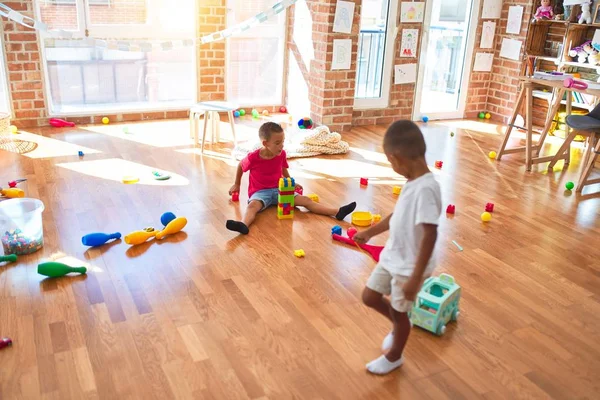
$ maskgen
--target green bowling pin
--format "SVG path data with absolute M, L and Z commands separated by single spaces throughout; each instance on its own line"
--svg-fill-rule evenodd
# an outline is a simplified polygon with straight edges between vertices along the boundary
M 11 255 L 0 256 L 0 262 L 15 262 L 17 261 L 17 257 L 15 254 L 11 254 Z
M 74 272 L 84 274 L 88 271 L 85 267 L 71 267 L 62 263 L 56 262 L 46 262 L 38 265 L 38 273 L 50 277 L 61 277 L 70 273 Z

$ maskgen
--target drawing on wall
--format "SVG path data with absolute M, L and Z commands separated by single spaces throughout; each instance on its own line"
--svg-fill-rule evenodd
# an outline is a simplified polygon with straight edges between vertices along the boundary
M 502 4 L 502 0 L 484 0 L 482 11 L 481 19 L 499 19 L 501 15 Z
M 496 22 L 491 21 L 487 21 L 483 23 L 482 35 L 480 44 L 480 48 L 492 48 L 493 46 L 494 35 L 495 35 Z
M 413 63 L 414 64 L 409 64 L 395 65 L 394 84 L 402 84 L 415 83 L 417 75 L 417 64 Z
M 418 23 L 423 22 L 424 12 L 424 2 L 401 2 L 401 15 L 400 22 L 407 23 Z
M 493 58 L 493 53 L 476 53 L 474 66 L 472 71 L 477 71 L 488 72 L 492 70 Z
M 401 57 L 416 57 L 417 45 L 418 36 L 419 30 L 417 29 L 403 29 L 402 34 L 400 54 Z
M 520 33 L 522 21 L 523 11 L 523 6 L 510 6 L 509 9 L 507 24 L 506 33 L 516 34 Z
M 500 57 L 506 58 L 518 61 L 520 58 L 520 54 L 522 43 L 522 41 L 507 38 L 503 38 L 502 44 L 501 46 Z
M 339 70 L 350 69 L 351 61 L 352 39 L 335 39 L 333 42 L 333 49 L 332 70 Z
M 334 19 L 333 32 L 344 33 L 351 33 L 353 20 L 355 3 L 346 1 L 341 1 L 341 0 L 337 2 L 335 15 Z

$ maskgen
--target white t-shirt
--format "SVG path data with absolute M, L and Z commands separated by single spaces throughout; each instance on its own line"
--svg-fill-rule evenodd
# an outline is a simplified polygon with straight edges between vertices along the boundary
M 431 172 L 405 184 L 390 220 L 390 235 L 381 254 L 379 263 L 392 274 L 410 276 L 414 270 L 419 253 L 424 230 L 422 224 L 437 224 L 441 213 L 441 196 L 440 187 Z M 435 249 L 426 268 L 425 274 L 430 274 L 436 266 Z

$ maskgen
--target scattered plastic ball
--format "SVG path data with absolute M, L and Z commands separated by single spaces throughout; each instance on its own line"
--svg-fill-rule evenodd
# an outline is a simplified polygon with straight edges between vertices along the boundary
M 575 186 L 573 182 L 572 181 L 568 181 L 570 182 L 567 182 L 565 186 L 567 190 L 571 191 L 574 187 Z
M 480 119 L 484 119 L 485 118 L 485 114 L 484 112 L 480 112 L 478 115 L 479 120 Z
M 491 114 L 490 113 L 486 113 L 485 115 L 485 119 L 490 119 L 491 118 Z
M 429 121 L 429 117 L 425 116 L 424 116 L 421 118 L 424 123 L 427 123 Z
M 287 113 L 287 108 L 285 106 L 281 106 L 279 109 L 280 112 L 283 113 Z
M 252 117 L 254 118 L 258 118 L 259 117 L 259 113 L 258 110 L 254 109 L 253 109 L 251 113 L 252 113 Z
M 312 119 L 307 117 L 304 117 L 298 121 L 298 127 L 301 129 L 312 129 L 314 125 Z
M 451 132 L 450 135 L 452 137 L 454 137 L 455 133 L 453 132 Z
M 240 109 L 239 111 L 239 115 L 242 116 L 244 116 L 246 113 L 244 109 Z
M 16 134 L 18 132 L 18 128 L 14 125 L 10 125 L 9 129 L 12 134 Z
M 483 212 L 481 215 L 481 220 L 484 222 L 488 222 L 490 221 L 492 217 L 491 213 L 487 212 Z
M 498 154 L 494 151 L 490 151 L 488 155 L 490 159 L 495 159 L 497 155 Z
M 110 121 L 108 117 L 103 117 L 102 119 L 102 123 L 105 124 L 109 124 Z
M 166 212 L 163 214 L 162 215 L 160 219 L 163 226 L 164 226 L 168 225 L 171 221 L 175 219 L 177 217 L 171 212 Z
M 348 228 L 347 233 L 348 236 L 351 240 L 357 232 L 357 229 L 352 227 L 350 228 Z
M 239 115 L 241 115 L 239 111 L 235 111 L 234 113 L 234 117 L 237 118 L 241 116 Z
M 267 116 L 269 115 L 269 111 L 267 110 L 263 110 L 262 114 L 263 116 Z
M 84 152 L 82 151 L 78 151 L 78 155 L 79 157 L 83 157 L 84 156 Z

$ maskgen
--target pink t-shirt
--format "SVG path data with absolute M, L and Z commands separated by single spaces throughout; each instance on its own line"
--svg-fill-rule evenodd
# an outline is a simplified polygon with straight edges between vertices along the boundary
M 278 188 L 278 184 L 279 180 L 282 176 L 282 168 L 289 168 L 287 161 L 286 152 L 284 151 L 279 155 L 271 159 L 263 159 L 260 155 L 260 149 L 248 154 L 241 162 L 243 172 L 250 171 L 249 180 L 248 196 L 249 198 L 257 191 L 265 189 L 273 189 Z

